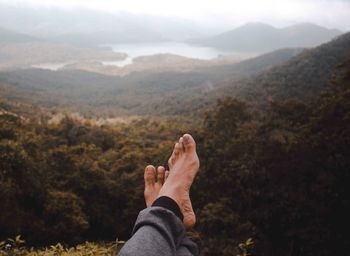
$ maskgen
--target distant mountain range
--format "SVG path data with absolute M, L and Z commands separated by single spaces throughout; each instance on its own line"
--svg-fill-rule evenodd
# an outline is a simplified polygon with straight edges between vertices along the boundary
M 0 27 L 0 43 L 20 43 L 27 42 L 40 41 L 38 38 L 28 35 L 20 33 L 17 33 Z
M 282 101 L 291 99 L 305 101 L 320 93 L 332 84 L 332 80 L 337 71 L 337 66 L 345 62 L 350 56 L 350 32 L 318 47 L 306 50 L 298 49 L 285 49 L 276 51 L 234 64 L 222 66 L 199 68 L 190 72 L 137 72 L 121 77 L 110 76 L 76 70 L 47 71 L 38 69 L 20 70 L 9 72 L 0 72 L 0 98 L 22 102 L 36 102 L 37 106 L 41 106 L 58 111 L 64 109 L 94 116 L 126 115 L 190 115 L 197 116 L 205 110 L 212 107 L 216 100 L 227 96 L 238 97 L 262 108 L 266 107 L 269 101 Z
M 307 47 L 314 47 L 330 40 L 342 33 L 338 30 L 325 28 L 309 23 L 300 24 L 280 29 L 263 23 L 250 23 L 227 32 L 213 36 L 217 31 L 210 30 L 186 19 L 144 15 L 121 12 L 117 13 L 109 13 L 84 9 L 78 9 L 66 10 L 55 7 L 45 8 L 33 8 L 27 5 L 19 6 L 13 6 L 0 3 L 0 24 L 7 32 L 0 30 L 0 41 L 8 40 L 21 41 L 31 40 L 38 38 L 50 41 L 67 43 L 86 46 L 94 46 L 102 44 L 135 43 L 145 42 L 182 41 L 232 51 L 262 53 L 284 48 Z M 8 31 L 16 31 L 19 35 L 10 35 Z
M 239 80 L 232 79 L 218 85 L 215 91 L 208 93 L 204 90 L 196 92 L 197 98 L 182 104 L 187 111 L 190 106 L 203 104 L 207 106 L 212 105 L 216 99 L 227 96 L 237 97 L 245 100 L 254 105 L 265 106 L 271 101 L 282 101 L 289 100 L 306 101 L 318 95 L 332 85 L 332 81 L 339 71 L 338 67 L 350 59 L 350 33 L 346 33 L 331 41 L 318 47 L 302 51 L 301 53 L 281 64 L 264 71 L 255 73 L 251 76 Z M 206 104 L 202 103 L 205 98 Z
M 194 37 L 202 36 L 207 34 L 206 30 L 200 27 L 193 22 L 185 19 L 133 14 L 124 12 L 114 13 L 109 13 L 85 9 L 76 9 L 68 10 L 55 7 L 46 8 L 42 7 L 38 8 L 34 8 L 25 5 L 21 6 L 13 6 L 0 3 L 0 23 L 2 27 L 12 31 L 16 31 L 47 40 L 68 43 L 73 43 L 79 45 L 93 45 L 108 43 L 125 43 L 148 42 L 156 42 L 174 40 L 180 41 Z
M 338 67 L 346 62 L 350 57 L 350 33 L 346 33 L 327 43 L 311 49 L 306 50 L 281 65 L 272 68 L 264 72 L 243 80 L 238 83 L 227 84 L 222 93 L 226 94 L 230 91 L 253 102 L 266 101 L 269 99 L 281 100 L 292 99 L 303 101 L 307 100 L 311 98 L 332 85 L 332 81 L 339 71 Z
M 343 33 L 341 31 L 334 29 L 329 29 L 310 23 L 304 23 L 280 29 L 263 23 L 249 23 L 230 31 L 214 36 L 210 37 L 193 39 L 188 41 L 190 43 L 232 51 L 259 52 L 266 52 L 282 48 L 291 47 L 314 47 L 326 42 L 327 42 Z
M 197 93 L 192 94 L 192 90 L 200 90 L 199 95 L 206 96 L 202 94 L 206 91 L 215 93 L 218 83 L 228 80 L 238 80 L 263 71 L 283 63 L 299 53 L 302 49 L 284 49 L 234 64 L 228 65 L 199 68 L 190 72 L 137 72 L 124 76 L 110 76 L 76 70 L 68 70 L 52 71 L 37 69 L 18 70 L 7 72 L 0 72 L 0 98 L 15 99 L 21 102 L 36 102 L 45 107 L 69 108 L 85 114 L 92 113 L 97 116 L 107 113 L 117 115 L 157 115 L 180 114 L 177 110 L 183 107 L 182 102 L 197 97 Z M 195 107 L 201 108 L 200 104 Z

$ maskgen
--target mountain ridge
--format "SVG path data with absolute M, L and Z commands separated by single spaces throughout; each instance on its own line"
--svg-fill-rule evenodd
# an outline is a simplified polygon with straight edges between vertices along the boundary
M 0 22 L 1 26 L 7 29 L 27 34 L 50 41 L 61 42 L 78 45 L 90 46 L 94 46 L 102 44 L 119 43 L 159 42 L 167 40 L 182 40 L 207 34 L 206 30 L 200 27 L 195 23 L 186 19 L 147 15 L 139 15 L 132 13 L 124 12 L 112 13 L 81 8 L 68 10 L 59 7 L 41 8 L 34 8 L 29 5 L 13 6 L 0 3 Z
M 42 41 L 42 39 L 37 38 L 33 36 L 22 33 L 17 32 L 6 29 L 2 27 L 0 27 L 0 43 L 21 43 L 38 41 Z
M 259 108 L 265 106 L 271 101 L 280 101 L 291 99 L 306 101 L 310 98 L 317 95 L 330 86 L 336 67 L 350 56 L 350 32 L 314 49 L 290 49 L 280 50 L 234 64 L 217 67 L 200 68 L 190 72 L 161 72 L 157 73 L 143 72 L 135 72 L 123 77 L 108 76 L 90 72 L 74 70 L 48 71 L 37 69 L 13 71 L 0 73 L 0 84 L 7 85 L 3 91 L 3 97 L 29 101 L 33 100 L 57 111 L 62 108 L 80 111 L 84 114 L 91 114 L 99 116 L 121 116 L 136 115 L 169 116 L 190 115 L 197 116 L 215 104 L 216 100 L 227 96 L 240 98 Z M 9 93 L 8 88 L 14 90 Z
M 314 47 L 326 42 L 340 35 L 342 32 L 338 30 L 325 28 L 311 23 L 302 23 L 282 28 L 277 28 L 267 24 L 259 22 L 254 23 L 249 23 L 226 32 L 210 37 L 193 39 L 188 41 L 189 43 L 218 48 L 224 50 L 229 50 L 253 52 L 265 52 L 275 50 L 282 48 L 311 47 Z
M 212 67 L 199 68 L 190 72 L 162 72 L 158 73 L 144 72 L 135 72 L 123 77 L 108 76 L 96 73 L 77 70 L 69 70 L 53 71 L 34 69 L 0 72 L 0 88 L 11 88 L 18 93 L 12 91 L 4 90 L 4 97 L 11 98 L 15 93 L 19 100 L 34 100 L 48 106 L 59 106 L 70 105 L 81 106 L 81 111 L 91 108 L 100 113 L 107 112 L 124 115 L 133 114 L 146 115 L 150 114 L 163 115 L 177 113 L 176 102 L 181 102 L 183 97 L 190 94 L 192 90 L 213 90 L 220 81 L 231 79 L 237 80 L 257 73 L 284 62 L 297 54 L 301 49 L 284 49 L 235 64 Z M 170 101 L 163 105 L 165 97 Z M 97 109 L 109 109 L 109 111 L 97 111 Z M 80 109 L 75 107 L 75 111 Z
M 203 88 L 197 88 L 191 92 L 196 95 L 190 99 L 183 99 L 177 112 L 202 112 L 213 106 L 218 99 L 226 97 L 236 97 L 244 100 L 260 109 L 264 109 L 271 101 L 276 101 L 295 100 L 305 102 L 332 86 L 332 80 L 338 73 L 337 67 L 342 64 L 350 58 L 350 33 L 346 33 L 329 42 L 315 48 L 303 50 L 301 53 L 280 64 L 278 64 L 271 68 L 240 79 L 233 79 L 212 85 L 210 91 Z M 165 98 L 162 103 L 171 102 L 170 98 Z

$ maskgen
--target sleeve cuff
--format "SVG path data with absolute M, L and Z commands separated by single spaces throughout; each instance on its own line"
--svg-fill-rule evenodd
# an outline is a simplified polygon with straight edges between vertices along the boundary
M 162 196 L 158 198 L 153 202 L 152 207 L 155 206 L 162 207 L 171 211 L 172 211 L 182 222 L 184 217 L 178 205 L 174 200 L 169 197 L 165 196 Z

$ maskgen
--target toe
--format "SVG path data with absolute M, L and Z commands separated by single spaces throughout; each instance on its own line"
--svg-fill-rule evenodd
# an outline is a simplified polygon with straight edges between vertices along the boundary
M 170 170 L 174 165 L 176 160 L 175 151 L 175 146 L 174 149 L 168 161 L 168 166 Z
M 168 177 L 170 172 L 168 171 L 170 170 L 166 170 L 165 173 L 165 177 L 164 181 L 166 181 Z
M 196 145 L 195 141 L 191 135 L 187 134 L 186 134 L 184 135 L 183 136 L 183 144 L 186 152 L 187 151 L 195 151 L 196 147 Z
M 144 178 L 146 186 L 149 185 L 153 185 L 155 183 L 155 179 L 156 171 L 154 166 L 152 165 L 148 165 L 145 169 L 144 174 Z
M 172 169 L 174 165 L 174 161 L 175 163 L 173 155 L 169 158 L 168 163 L 169 170 L 170 169 Z
M 176 143 L 174 149 L 174 153 L 173 151 L 175 158 L 179 156 L 180 152 L 180 144 L 178 143 Z
M 161 184 L 161 186 L 164 182 L 165 176 L 165 168 L 163 166 L 159 166 L 157 170 L 157 183 Z
M 183 137 L 182 136 L 179 140 L 179 146 L 180 154 L 184 152 L 185 150 L 183 141 Z

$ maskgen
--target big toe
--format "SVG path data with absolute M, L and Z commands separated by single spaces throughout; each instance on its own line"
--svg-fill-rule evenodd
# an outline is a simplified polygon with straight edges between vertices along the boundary
M 195 141 L 191 135 L 189 134 L 184 134 L 182 138 L 183 138 L 183 145 L 185 149 L 186 153 L 187 152 L 195 151 L 196 149 L 196 145 Z
M 146 186 L 150 185 L 153 185 L 155 183 L 155 179 L 156 171 L 154 166 L 153 165 L 149 165 L 145 168 L 144 175 L 145 184 Z

